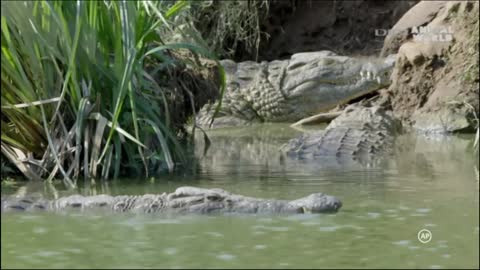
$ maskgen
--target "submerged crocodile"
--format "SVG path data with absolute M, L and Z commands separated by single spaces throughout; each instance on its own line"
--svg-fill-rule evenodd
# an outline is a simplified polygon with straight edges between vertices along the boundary
M 102 195 L 88 196 L 74 195 L 53 200 L 39 199 L 30 199 L 26 197 L 17 198 L 13 197 L 0 199 L 2 212 L 13 211 L 31 211 L 35 210 L 52 211 L 60 211 L 77 209 L 82 210 L 106 209 L 116 212 L 135 212 L 152 213 L 156 212 L 173 213 L 284 213 L 328 213 L 337 212 L 342 206 L 341 201 L 335 197 L 321 193 L 315 193 L 303 198 L 292 200 L 259 199 L 230 193 L 218 188 L 210 189 L 191 187 L 179 187 L 172 193 L 137 195 L 124 195 L 116 196 Z
M 380 105 L 366 106 L 359 104 L 353 104 L 346 107 L 342 114 L 332 121 L 325 129 L 309 134 L 305 134 L 297 138 L 290 140 L 287 144 L 282 147 L 282 151 L 290 158 L 301 160 L 315 160 L 319 163 L 331 161 L 332 159 L 341 164 L 345 164 L 352 161 L 358 162 L 364 165 L 371 165 L 373 161 L 380 160 L 385 154 L 393 151 L 393 146 L 396 136 L 400 134 L 402 129 L 400 120 L 394 117 L 392 111 L 386 109 Z
M 221 63 L 225 68 L 227 80 L 227 89 L 222 101 L 222 105 L 213 122 L 213 127 L 230 126 L 254 122 L 292 122 L 328 110 L 386 86 L 390 85 L 390 74 L 395 62 L 395 54 L 383 59 L 364 59 L 337 55 L 330 51 L 295 53 L 290 59 L 259 63 L 250 61 L 236 63 L 230 60 L 222 60 Z M 197 125 L 207 127 L 210 123 L 217 104 L 206 104 L 197 115 L 196 120 Z
M 259 171 L 263 175 L 280 175 L 288 179 L 294 175 L 307 173 L 324 175 L 335 174 L 338 170 L 349 171 L 372 170 L 379 174 L 378 168 L 384 168 L 391 165 L 397 153 L 405 151 L 406 147 L 403 138 L 408 135 L 399 133 L 400 123 L 392 117 L 390 113 L 381 107 L 369 107 L 356 105 L 347 107 L 345 112 L 335 120 L 325 130 L 317 131 L 312 128 L 302 130 L 283 124 L 252 125 L 248 127 L 233 129 L 220 129 L 207 131 L 209 139 L 206 143 L 202 136 L 195 136 L 195 150 L 198 161 L 198 165 L 204 173 L 217 176 L 228 175 L 232 178 L 240 181 L 244 179 L 257 179 Z M 402 135 L 400 141 L 395 135 Z M 204 150 L 208 144 L 208 151 Z

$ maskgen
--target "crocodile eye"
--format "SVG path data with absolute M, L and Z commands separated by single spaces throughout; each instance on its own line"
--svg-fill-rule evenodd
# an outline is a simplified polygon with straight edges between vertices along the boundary
M 231 199 L 226 199 L 225 201 L 226 205 L 231 206 L 233 204 L 233 200 Z
M 305 63 L 301 62 L 297 62 L 299 63 L 295 63 L 289 66 L 288 69 L 288 70 L 292 70 L 305 65 Z
M 82 204 L 78 202 L 73 202 L 75 203 L 71 203 L 70 206 L 74 208 L 79 208 L 83 205 Z
M 207 200 L 212 201 L 221 201 L 221 197 L 217 195 L 209 195 L 205 198 L 207 198 Z
M 252 77 L 248 76 L 239 76 L 238 78 L 244 81 L 251 81 L 252 79 Z

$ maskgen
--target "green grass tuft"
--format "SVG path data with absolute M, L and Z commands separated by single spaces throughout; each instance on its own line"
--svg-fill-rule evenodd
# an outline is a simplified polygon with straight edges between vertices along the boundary
M 1 55 L 1 131 L 1 152 L 29 179 L 52 179 L 60 176 L 68 186 L 75 187 L 79 178 L 92 179 L 116 177 L 123 173 L 148 174 L 155 167 L 166 167 L 172 172 L 176 162 L 185 162 L 185 153 L 171 125 L 168 106 L 171 101 L 166 98 L 168 89 L 162 88 L 146 72 L 146 62 L 153 62 L 168 69 L 174 62 L 168 51 L 179 48 L 186 48 L 197 54 L 212 57 L 208 51 L 194 44 L 165 44 L 163 34 L 169 33 L 176 17 L 189 6 L 190 2 L 110 1 L 2 1 L 1 6 L 2 50 Z M 168 71 L 163 78 L 168 81 Z M 159 97 L 160 101 L 151 96 Z

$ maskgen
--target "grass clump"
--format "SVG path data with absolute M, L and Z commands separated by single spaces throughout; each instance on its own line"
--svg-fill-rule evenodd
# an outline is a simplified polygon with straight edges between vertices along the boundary
M 182 21 L 183 28 L 196 31 L 194 35 L 190 33 L 187 37 L 202 36 L 200 39 L 206 41 L 205 45 L 218 54 L 222 58 L 235 58 L 235 54 L 248 53 L 249 57 L 258 60 L 258 55 L 260 43 L 263 35 L 268 35 L 260 29 L 263 19 L 267 16 L 271 0 L 253 1 L 236 0 L 228 1 L 223 1 L 213 0 L 211 1 L 190 1 L 192 5 L 187 12 L 177 18 Z
M 169 80 L 168 71 L 180 66 L 169 50 L 181 48 L 212 57 L 207 51 L 194 44 L 167 44 L 162 35 L 173 29 L 171 24 L 180 13 L 189 6 L 189 2 L 112 1 L 2 1 L 1 8 L 2 51 L 1 56 L 1 140 L 1 151 L 27 178 L 36 180 L 45 179 L 49 180 L 60 176 L 69 187 L 76 187 L 78 178 L 92 179 L 116 177 L 122 174 L 147 174 L 162 168 L 172 171 L 177 163 L 186 163 L 184 150 L 177 137 L 171 122 L 170 93 L 157 79 Z M 156 66 L 156 70 L 146 69 L 147 64 Z

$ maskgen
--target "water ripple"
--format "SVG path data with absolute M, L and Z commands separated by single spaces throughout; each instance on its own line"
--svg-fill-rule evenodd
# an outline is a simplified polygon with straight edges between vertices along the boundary
M 231 254 L 225 253 L 221 254 L 220 254 L 215 257 L 222 260 L 228 261 L 232 260 L 236 258 L 236 256 Z

